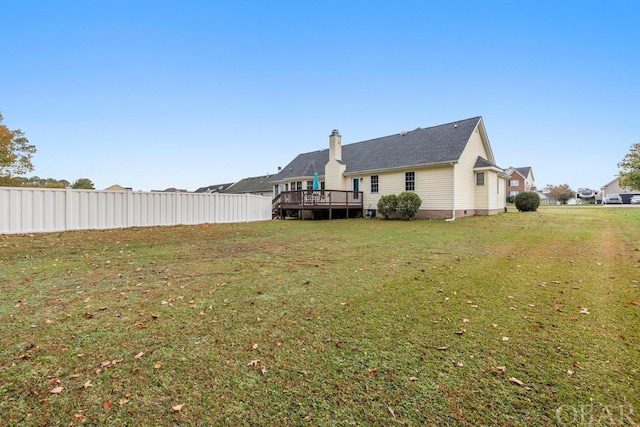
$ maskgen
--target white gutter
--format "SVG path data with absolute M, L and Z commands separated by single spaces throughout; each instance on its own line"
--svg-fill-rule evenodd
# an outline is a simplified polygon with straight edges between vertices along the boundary
M 452 217 L 444 220 L 446 221 L 444 222 L 451 222 L 455 220 L 455 163 L 451 163 L 452 169 Z

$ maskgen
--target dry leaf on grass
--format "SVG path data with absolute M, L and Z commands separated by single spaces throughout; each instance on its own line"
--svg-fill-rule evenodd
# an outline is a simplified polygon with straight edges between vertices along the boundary
M 60 386 L 58 386 L 51 390 L 51 393 L 54 394 L 60 394 L 64 389 L 64 387 Z
M 522 381 L 514 377 L 510 377 L 509 380 L 511 382 L 516 384 L 520 386 L 523 386 L 524 384 Z
M 138 354 L 134 356 L 135 359 L 139 359 L 143 357 L 142 356 L 144 355 L 144 352 L 139 352 Z
M 175 411 L 181 411 L 181 409 L 186 405 L 183 403 L 181 404 L 179 404 L 172 407 L 172 410 Z

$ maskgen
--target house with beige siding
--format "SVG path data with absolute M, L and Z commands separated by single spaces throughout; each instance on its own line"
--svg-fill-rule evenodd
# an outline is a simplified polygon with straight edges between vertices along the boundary
M 633 190 L 629 187 L 623 186 L 619 177 L 616 177 L 615 179 L 609 182 L 601 187 L 600 197 L 603 199 L 610 194 L 619 194 L 622 199 L 624 204 L 630 204 L 630 200 L 632 196 L 640 193 Z
M 375 213 L 380 196 L 411 191 L 419 195 L 422 203 L 417 217 L 449 219 L 477 215 L 491 215 L 505 211 L 507 175 L 496 164 L 482 116 L 459 121 L 395 134 L 370 140 L 342 145 L 342 137 L 337 129 L 329 137 L 329 148 L 300 154 L 270 179 L 274 190 L 274 211 L 295 211 L 297 205 L 302 218 L 313 216 L 321 209 L 333 209 L 338 213 L 345 209 L 347 217 Z M 317 189 L 313 184 L 315 173 L 318 177 Z

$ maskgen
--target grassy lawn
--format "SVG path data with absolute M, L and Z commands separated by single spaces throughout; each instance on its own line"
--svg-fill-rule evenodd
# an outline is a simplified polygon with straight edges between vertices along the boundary
M 544 207 L 535 213 L 516 213 L 443 221 L 386 221 L 378 220 L 290 221 L 0 236 L 0 424 L 5 425 L 364 425 L 627 425 L 640 422 L 640 209 L 573 207 Z

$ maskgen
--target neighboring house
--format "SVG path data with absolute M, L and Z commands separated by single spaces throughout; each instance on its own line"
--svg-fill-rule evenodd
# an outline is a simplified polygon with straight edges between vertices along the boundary
M 195 193 L 220 193 L 224 192 L 227 188 L 234 184 L 232 183 L 228 183 L 224 184 L 212 185 L 205 187 L 201 187 L 196 190 L 195 189 Z
M 270 180 L 274 175 L 264 175 L 266 176 L 252 177 L 243 179 L 229 186 L 221 192 L 227 193 L 242 194 L 252 194 L 273 197 L 273 188 Z
M 624 204 L 629 204 L 632 196 L 640 193 L 634 192 L 631 188 L 621 186 L 620 178 L 616 178 L 605 185 L 601 188 L 601 196 L 603 200 L 608 194 L 619 194 L 622 199 Z
M 106 191 L 132 191 L 132 188 L 130 187 L 123 187 L 117 184 L 115 184 L 108 187 L 103 190 Z
M 418 128 L 411 131 L 342 146 L 341 135 L 335 129 L 329 137 L 329 148 L 299 155 L 271 179 L 276 196 L 282 192 L 307 192 L 312 189 L 314 173 L 318 173 L 321 190 L 341 190 L 362 198 L 361 208 L 365 212 L 375 209 L 381 196 L 411 191 L 419 195 L 422 201 L 417 217 L 426 218 L 452 218 L 476 215 L 489 215 L 506 211 L 506 180 L 508 176 L 496 165 L 483 120 L 480 116 L 464 120 L 427 128 Z
M 509 167 L 505 172 L 509 177 L 507 185 L 507 196 L 514 196 L 522 192 L 527 192 L 532 191 L 535 189 L 533 172 L 531 167 L 517 167 L 519 168 Z

